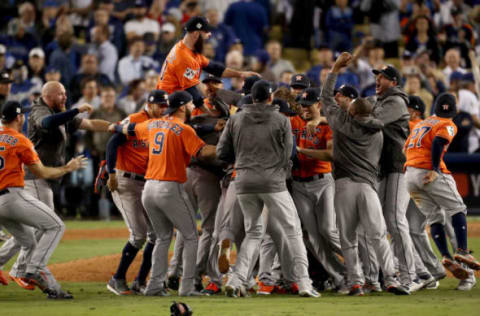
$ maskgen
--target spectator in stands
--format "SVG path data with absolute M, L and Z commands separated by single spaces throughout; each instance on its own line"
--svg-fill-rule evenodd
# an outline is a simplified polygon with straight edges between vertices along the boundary
M 72 62 L 72 58 L 76 59 L 76 52 L 72 48 L 74 35 L 71 31 L 62 32 L 57 36 L 58 46 L 52 53 L 49 60 L 49 65 L 59 70 L 61 74 L 61 82 L 64 86 L 68 87 L 77 70 L 78 65 L 74 62 Z
M 41 19 L 41 23 L 39 29 L 40 39 L 44 46 L 54 40 L 55 36 L 55 28 L 58 14 L 60 9 L 60 5 L 54 1 L 44 1 L 42 7 L 41 12 L 42 14 Z M 48 58 L 49 54 L 46 54 Z
M 321 69 L 325 68 L 330 68 L 333 62 L 333 52 L 327 44 L 322 44 L 316 49 L 311 51 L 311 58 L 313 66 L 307 71 L 306 75 L 315 86 L 319 86 L 320 82 L 319 81 L 319 76 Z
M 279 84 L 283 86 L 290 87 L 290 83 L 294 74 L 292 71 L 288 70 L 282 72 L 280 76 Z
M 99 25 L 92 28 L 93 39 L 91 47 L 90 45 L 89 54 L 94 54 L 97 58 L 99 64 L 99 68 L 100 72 L 108 76 L 108 77 L 111 82 L 115 82 L 115 72 L 118 60 L 118 53 L 116 47 L 109 41 L 110 35 L 109 27 L 106 25 Z
M 275 76 L 272 71 L 268 68 L 268 64 L 270 60 L 270 57 L 266 50 L 261 49 L 256 51 L 254 55 L 250 58 L 250 66 L 251 70 L 260 74 L 261 74 L 262 78 L 268 81 L 274 81 L 276 80 Z
M 203 50 L 202 51 L 202 55 L 203 55 L 210 60 L 214 60 L 215 58 L 215 49 L 211 41 L 208 40 L 204 42 Z
M 97 82 L 95 77 L 84 77 L 81 82 L 80 86 L 82 95 L 80 99 L 71 107 L 73 108 L 77 108 L 86 103 L 92 105 L 95 110 L 99 108 L 101 101 L 98 95 L 98 89 Z M 89 112 L 78 113 L 77 117 L 83 118 L 87 119 L 89 116 Z
M 145 85 L 146 93 L 148 93 L 151 91 L 156 89 L 156 87 L 158 79 L 158 74 L 154 69 L 150 70 L 145 74 Z
M 225 66 L 232 69 L 237 70 L 242 70 L 244 66 L 244 56 L 238 51 L 231 51 L 226 55 Z M 224 89 L 230 90 L 232 86 L 232 78 L 222 78 L 223 86 L 224 84 Z
M 412 23 L 416 24 L 415 25 L 415 29 L 412 34 L 408 36 L 405 49 L 413 53 L 417 53 L 419 50 L 423 50 L 425 49 L 430 52 L 430 59 L 434 61 L 437 65 L 440 60 L 440 48 L 437 41 L 435 32 L 433 28 L 433 24 L 430 19 L 426 16 L 418 16 Z
M 433 103 L 433 95 L 427 90 L 422 86 L 422 82 L 421 77 L 419 73 L 411 73 L 406 76 L 405 91 L 407 94 L 417 96 L 422 100 L 425 105 L 425 116 L 429 116 L 431 112 L 431 108 Z
M 159 23 L 155 20 L 146 17 L 147 9 L 147 5 L 145 0 L 135 0 L 135 8 L 132 10 L 135 18 L 129 21 L 125 25 L 125 32 L 127 40 L 128 41 L 132 40 L 135 37 L 142 37 L 146 33 L 152 33 L 156 41 L 160 34 L 160 27 Z
M 215 50 L 215 60 L 223 63 L 225 61 L 225 57 L 228 52 L 230 47 L 233 43 L 233 41 L 237 38 L 231 27 L 224 24 L 220 22 L 220 15 L 217 9 L 212 8 L 206 11 L 205 16 L 208 19 L 209 23 L 213 28 L 211 32 L 212 34 L 209 40 L 212 44 Z
M 472 116 L 468 113 L 457 109 L 457 115 L 453 118 L 453 122 L 454 122 L 457 128 L 457 133 L 448 147 L 448 152 L 463 153 L 469 153 L 469 139 L 470 135 L 475 128 L 474 123 Z
M 11 86 L 13 81 L 10 76 L 9 72 L 3 71 L 1 72 L 0 73 L 0 108 L 1 110 L 3 105 L 7 100 L 11 90 Z
M 45 82 L 53 81 L 57 81 L 61 82 L 61 73 L 59 69 L 53 66 L 49 66 L 46 68 L 45 75 Z
M 282 47 L 279 41 L 275 40 L 270 40 L 266 43 L 265 47 L 270 57 L 270 60 L 267 66 L 272 72 L 274 74 L 276 81 L 278 81 L 282 72 L 288 70 L 295 72 L 295 68 L 291 62 L 285 59 L 282 59 Z
M 442 71 L 442 70 L 436 67 L 435 63 L 430 60 L 430 55 L 428 51 L 424 50 L 416 54 L 414 59 L 416 68 L 419 69 L 421 74 L 425 77 L 429 84 L 425 86 L 433 95 L 435 97 L 441 93 L 446 91 L 445 76 Z
M 466 14 L 469 11 L 464 11 L 459 7 L 456 8 L 451 11 L 452 17 L 452 23 L 445 26 L 442 31 L 442 35 L 440 38 L 442 42 L 444 50 L 454 47 L 459 49 L 462 58 L 465 62 L 465 67 L 470 68 L 471 66 L 468 57 L 468 53 L 469 49 L 475 45 L 475 37 L 472 25 L 467 23 Z
M 129 82 L 127 95 L 118 101 L 118 109 L 123 111 L 128 115 L 133 113 L 139 110 L 143 105 L 146 99 L 146 87 L 144 79 L 135 79 Z
M 41 88 L 45 82 L 45 55 L 43 49 L 39 47 L 33 49 L 29 52 L 28 69 L 28 76 L 31 81 L 37 88 L 41 89 Z
M 8 25 L 7 36 L 1 39 L 0 38 L 0 42 L 4 44 L 8 49 L 11 54 L 16 60 L 21 59 L 26 64 L 28 60 L 28 54 L 31 49 L 39 45 L 33 34 L 27 33 L 18 18 L 13 18 Z
M 128 85 L 133 79 L 143 78 L 146 71 L 157 68 L 158 64 L 154 60 L 149 57 L 143 55 L 145 47 L 144 43 L 142 38 L 134 38 L 130 44 L 129 54 L 121 59 L 118 64 L 118 72 L 120 80 L 123 85 Z
M 124 30 L 123 25 L 120 21 L 111 15 L 111 11 L 113 6 L 107 4 L 101 3 L 99 8 L 94 13 L 94 26 L 107 26 L 109 30 L 109 41 L 116 47 L 118 55 L 121 56 L 125 53 L 126 49 L 126 43 Z M 94 38 L 94 34 L 90 34 L 90 38 Z
M 450 84 L 450 77 L 453 72 L 459 72 L 463 74 L 467 72 L 466 71 L 465 69 L 461 67 L 460 62 L 461 64 L 461 58 L 460 51 L 456 48 L 451 48 L 446 51 L 444 59 L 447 66 L 443 69 L 443 73 L 446 79 L 447 88 Z
M 94 0 L 83 0 L 81 1 L 70 1 L 68 9 L 69 19 L 71 20 L 74 30 L 76 36 L 79 40 L 84 41 L 87 39 L 88 28 L 89 24 L 89 13 L 93 10 L 94 6 Z
M 233 42 L 228 51 L 237 50 L 241 53 L 244 54 L 244 48 L 243 44 L 239 38 L 237 37 Z
M 159 41 L 157 49 L 159 60 L 162 63 L 172 48 L 178 40 L 178 37 L 177 37 L 175 25 L 171 23 L 165 23 L 162 27 Z
M 354 23 L 353 18 L 353 10 L 348 5 L 348 0 L 335 0 L 335 5 L 329 8 L 326 17 L 326 39 L 331 49 L 337 52 L 350 51 L 352 47 L 352 35 Z
M 80 71 L 73 77 L 70 83 L 71 101 L 75 104 L 81 96 L 82 92 L 81 83 L 85 77 L 93 77 L 97 82 L 97 86 L 104 86 L 111 85 L 110 79 L 103 73 L 99 72 L 98 61 L 96 55 L 88 53 L 82 56 L 82 62 Z
M 243 0 L 241 1 L 235 2 L 230 5 L 225 14 L 224 21 L 225 24 L 231 26 L 234 32 L 241 40 L 244 45 L 244 52 L 246 56 L 250 56 L 263 46 L 263 39 L 269 25 L 268 15 L 264 7 L 256 2 Z
M 14 64 L 12 68 L 12 76 L 13 82 L 11 86 L 10 94 L 8 99 L 12 101 L 17 101 L 21 103 L 29 102 L 27 101 L 31 93 L 35 90 L 36 86 L 28 79 L 28 70 L 26 66 L 23 61 L 19 58 Z
M 7 51 L 5 45 L 1 44 L 0 45 L 0 72 L 2 72 L 6 70 L 7 68 L 6 63 L 7 59 L 6 57 Z
M 39 34 L 39 29 L 36 23 L 36 13 L 35 8 L 33 4 L 29 2 L 24 2 L 18 6 L 18 10 L 19 20 L 21 26 L 25 32 L 31 34 L 37 41 L 40 39 Z
M 365 95 L 362 91 L 368 89 L 370 92 L 371 87 L 375 85 L 375 78 L 372 72 L 373 69 L 381 69 L 385 62 L 384 60 L 385 52 L 383 48 L 383 44 L 379 41 L 375 40 L 371 37 L 367 37 L 363 39 L 362 44 L 355 49 L 353 56 L 352 64 L 353 68 L 352 69 L 358 76 L 360 80 L 360 85 L 361 95 Z

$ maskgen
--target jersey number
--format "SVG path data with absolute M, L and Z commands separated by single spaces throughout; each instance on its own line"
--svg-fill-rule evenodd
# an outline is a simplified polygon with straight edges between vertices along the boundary
M 5 166 L 5 160 L 3 156 L 0 156 L 0 170 L 3 170 Z M 1 148 L 0 146 L 0 151 L 4 151 L 5 149 L 6 148 L 2 146 Z
M 413 148 L 415 145 L 417 148 L 421 147 L 421 142 L 424 137 L 431 129 L 431 127 L 427 126 L 422 126 L 424 127 L 414 129 L 413 132 L 408 148 Z M 418 141 L 417 139 L 418 136 Z M 419 135 L 420 133 L 420 137 Z
M 163 150 L 164 138 L 165 136 L 163 132 L 159 132 L 155 134 L 154 141 L 155 144 L 152 149 L 152 154 L 161 154 Z

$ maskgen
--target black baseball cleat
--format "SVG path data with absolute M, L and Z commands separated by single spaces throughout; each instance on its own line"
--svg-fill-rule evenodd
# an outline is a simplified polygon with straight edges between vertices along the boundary
M 386 288 L 387 292 L 392 293 L 396 295 L 410 295 L 410 293 L 408 289 L 401 285 L 391 285 Z
M 170 289 L 176 291 L 178 291 L 179 287 L 179 277 L 175 275 L 171 275 L 173 276 L 168 277 L 167 286 Z
M 72 299 L 74 298 L 72 294 L 68 291 L 66 291 L 66 292 L 60 289 L 60 290 L 57 291 L 53 290 L 49 290 L 48 293 L 47 298 L 50 299 Z

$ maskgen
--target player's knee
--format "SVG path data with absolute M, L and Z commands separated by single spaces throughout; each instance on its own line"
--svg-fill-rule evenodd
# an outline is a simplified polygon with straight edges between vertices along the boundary
M 145 243 L 146 241 L 146 237 L 133 237 L 132 239 L 131 237 L 129 241 L 131 245 L 137 249 L 141 249 Z

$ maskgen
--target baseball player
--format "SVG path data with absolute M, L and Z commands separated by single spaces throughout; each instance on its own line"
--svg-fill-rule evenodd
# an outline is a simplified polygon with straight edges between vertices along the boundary
M 141 202 L 141 197 L 145 182 L 144 176 L 147 168 L 149 148 L 145 140 L 119 134 L 115 134 L 108 143 L 106 157 L 109 176 L 107 184 L 111 192 L 115 204 L 119 210 L 130 232 L 130 237 L 122 252 L 122 256 L 116 272 L 107 284 L 107 288 L 116 295 L 123 295 L 133 293 L 143 293 L 146 283 L 146 278 L 150 270 L 152 253 L 155 243 L 155 238 L 152 227 Z M 164 90 L 152 90 L 147 99 L 147 103 L 144 109 L 127 117 L 121 124 L 140 123 L 155 118 L 160 118 L 168 104 L 168 96 Z M 143 255 L 143 260 L 138 274 L 130 289 L 126 281 L 126 274 L 138 251 L 142 248 L 147 240 Z
M 254 258 L 263 236 L 264 231 L 263 226 L 262 212 L 264 205 L 268 208 L 266 219 L 269 223 L 271 218 L 275 218 L 279 224 L 273 227 L 284 235 L 284 249 L 278 249 L 281 255 L 289 255 L 292 264 L 288 268 L 294 276 L 299 288 L 299 296 L 316 297 L 320 296 L 312 287 L 308 272 L 308 263 L 305 246 L 302 239 L 300 223 L 293 201 L 287 190 L 285 182 L 289 159 L 292 153 L 293 139 L 289 120 L 270 105 L 273 100 L 273 88 L 269 82 L 261 80 L 252 85 L 252 99 L 256 104 L 243 106 L 242 111 L 231 117 L 226 126 L 217 146 L 217 157 L 227 162 L 235 162 L 237 196 L 244 218 L 246 236 L 237 257 L 235 268 L 226 285 L 226 295 L 234 297 L 238 296 L 247 280 Z
M 260 76 L 257 73 L 248 71 L 239 71 L 229 68 L 225 68 L 223 65 L 210 60 L 202 55 L 203 44 L 211 35 L 211 27 L 205 17 L 197 16 L 189 19 L 185 26 L 186 33 L 182 40 L 177 43 L 170 51 L 165 60 L 162 66 L 157 85 L 157 89 L 165 90 L 169 94 L 175 91 L 184 90 L 191 94 L 193 98 L 195 106 L 202 108 L 202 112 L 209 113 L 208 109 L 203 102 L 203 97 L 198 88 L 199 80 L 202 69 L 203 70 L 218 77 L 235 77 L 244 78 L 254 75 Z
M 292 93 L 296 96 L 301 95 L 305 89 L 310 88 L 311 83 L 310 82 L 309 78 L 304 74 L 299 73 L 292 76 L 290 83 L 290 89 Z
M 364 278 L 362 273 L 357 250 L 357 227 L 362 225 L 373 246 L 381 265 L 387 290 L 398 295 L 408 295 L 409 291 L 395 280 L 395 271 L 392 253 L 386 235 L 385 221 L 383 219 L 381 205 L 375 188 L 377 184 L 378 170 L 383 143 L 382 122 L 372 116 L 373 105 L 363 98 L 357 98 L 350 103 L 347 110 L 341 108 L 334 99 L 334 92 L 337 76 L 341 69 L 350 63 L 352 56 L 348 53 L 342 53 L 336 61 L 328 75 L 321 94 L 324 109 L 329 125 L 333 132 L 333 160 L 335 172 L 335 209 L 339 228 L 342 251 L 347 269 L 348 281 L 351 288 L 349 295 L 359 296 L 364 295 L 363 288 Z
M 421 122 L 416 124 L 408 138 L 404 148 L 406 153 L 407 160 L 405 164 L 406 170 L 407 188 L 419 209 L 429 221 L 431 234 L 436 245 L 443 258 L 441 263 L 457 278 L 462 280 L 458 288 L 464 290 L 469 290 L 475 285 L 476 281 L 472 271 L 458 263 L 463 263 L 472 269 L 480 270 L 480 264 L 470 253 L 468 249 L 467 238 L 466 207 L 456 187 L 456 183 L 447 168 L 443 160 L 443 156 L 456 133 L 457 129 L 452 119 L 456 114 L 456 100 L 454 96 L 448 93 L 443 93 L 437 97 L 434 115 Z M 448 249 L 444 226 L 447 218 L 451 218 L 458 245 L 455 256 L 451 255 Z
M 153 252 L 151 277 L 143 293 L 148 296 L 164 296 L 169 295 L 165 286 L 168 264 L 168 252 L 172 237 L 174 226 L 184 236 L 183 264 L 183 275 L 179 290 L 179 296 L 192 296 L 203 295 L 194 288 L 195 267 L 197 252 L 198 234 L 193 209 L 183 186 L 187 179 L 186 168 L 192 156 L 202 159 L 215 157 L 215 147 L 204 143 L 196 134 L 193 128 L 185 124 L 186 118 L 194 108 L 191 95 L 184 91 L 177 91 L 169 96 L 169 105 L 164 114 L 165 118 L 150 120 L 139 124 L 119 125 L 115 126 L 116 131 L 135 136 L 140 139 L 148 139 L 149 149 L 149 156 L 147 170 L 145 175 L 146 181 L 142 196 L 142 202 L 152 225 L 157 238 Z
M 46 265 L 50 257 L 63 236 L 65 226 L 59 217 L 45 204 L 24 190 L 24 163 L 37 178 L 48 179 L 58 178 L 68 173 L 83 167 L 86 159 L 82 156 L 73 159 L 65 165 L 57 167 L 47 167 L 43 165 L 31 141 L 22 134 L 21 130 L 25 120 L 24 114 L 31 109 L 23 108 L 18 102 L 10 101 L 3 106 L 2 115 L 2 126 L 0 132 L 0 221 L 22 248 L 22 254 L 26 267 L 22 281 L 31 286 L 38 286 L 49 298 L 62 299 L 69 299 L 73 298 L 72 294 L 63 291 L 57 282 L 51 283 L 45 276 Z M 42 232 L 38 242 L 32 228 Z
M 29 115 L 28 133 L 43 164 L 50 167 L 62 166 L 65 162 L 66 151 L 65 153 L 67 136 L 73 133 L 78 129 L 84 129 L 92 131 L 108 131 L 109 122 L 101 120 L 80 119 L 75 116 L 79 113 L 90 112 L 94 109 L 90 104 L 84 104 L 75 109 L 65 110 L 65 104 L 67 98 L 65 88 L 61 83 L 54 81 L 49 81 L 42 88 L 41 97 L 35 100 Z M 53 192 L 49 183 L 45 180 L 37 177 L 27 170 L 25 177 L 25 190 L 30 194 L 48 206 L 48 210 L 54 215 Z M 17 284 L 26 289 L 33 289 L 20 279 L 25 276 L 26 262 L 26 257 L 21 253 L 10 272 L 10 276 Z M 4 265 L 9 260 L 21 249 L 15 238 L 10 238 L 0 249 L 0 265 Z M 44 273 L 53 286 L 57 283 L 50 271 L 45 267 Z M 40 229 L 35 233 L 38 240 L 43 233 Z

